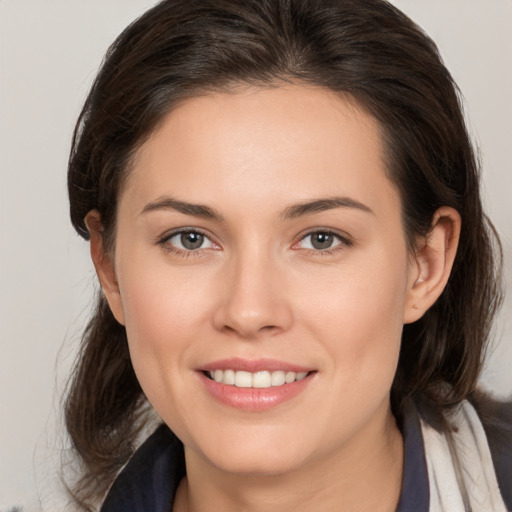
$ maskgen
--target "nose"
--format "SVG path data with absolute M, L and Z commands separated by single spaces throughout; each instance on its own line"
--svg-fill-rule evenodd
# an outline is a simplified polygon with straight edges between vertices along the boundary
M 216 329 L 232 334 L 247 340 L 253 340 L 263 336 L 273 335 L 288 330 L 292 323 L 293 317 L 282 268 L 266 254 L 253 254 L 247 257 L 240 257 L 234 262 L 230 262 L 213 318 Z

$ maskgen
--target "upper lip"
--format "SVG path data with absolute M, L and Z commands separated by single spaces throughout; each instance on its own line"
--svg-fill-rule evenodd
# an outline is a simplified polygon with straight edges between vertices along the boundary
M 205 371 L 224 370 L 245 371 L 255 373 L 261 371 L 290 371 L 298 373 L 303 372 L 309 372 L 315 370 L 312 368 L 280 360 L 264 358 L 258 359 L 229 358 L 215 361 L 201 366 L 200 370 Z

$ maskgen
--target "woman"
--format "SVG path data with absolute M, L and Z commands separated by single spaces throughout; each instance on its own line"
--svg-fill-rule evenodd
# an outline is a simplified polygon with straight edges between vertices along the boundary
M 382 0 L 177 0 L 161 2 L 126 29 L 112 46 L 89 95 L 77 125 L 69 166 L 71 217 L 76 230 L 87 239 L 102 288 L 96 312 L 87 329 L 66 405 L 67 428 L 86 471 L 74 492 L 83 505 L 100 499 L 102 510 L 295 510 L 504 511 L 512 508 L 512 442 L 506 407 L 481 398 L 475 390 L 492 318 L 499 302 L 499 245 L 493 248 L 494 230 L 482 211 L 478 186 L 478 171 L 454 84 L 431 41 L 404 15 Z M 164 422 L 133 454 L 138 433 L 147 426 L 152 408 Z

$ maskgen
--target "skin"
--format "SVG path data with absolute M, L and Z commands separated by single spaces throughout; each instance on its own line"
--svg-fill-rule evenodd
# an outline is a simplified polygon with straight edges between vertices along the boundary
M 390 390 L 397 365 L 403 324 L 417 320 L 433 304 L 446 284 L 456 250 L 460 221 L 456 211 L 442 207 L 434 217 L 429 238 L 416 241 L 421 250 L 410 253 L 401 223 L 401 201 L 395 186 L 386 175 L 378 123 L 353 102 L 325 90 L 297 85 L 262 89 L 252 88 L 190 99 L 169 114 L 136 154 L 130 175 L 120 195 L 114 251 L 106 253 L 102 245 L 101 220 L 95 210 L 86 217 L 91 236 L 91 251 L 105 294 L 118 321 L 126 326 L 132 362 L 143 389 L 156 411 L 184 443 L 188 476 L 180 486 L 174 510 L 207 511 L 213 502 L 219 510 L 270 511 L 395 511 L 402 478 L 403 443 L 390 408 Z M 266 411 L 243 411 L 216 401 L 202 386 L 196 370 L 210 362 L 233 357 L 248 359 L 273 358 L 315 369 L 307 387 L 298 396 Z M 348 205 L 290 214 L 291 206 L 334 197 L 351 199 Z M 207 236 L 198 250 L 180 250 L 179 228 L 193 228 Z M 208 206 L 223 218 L 211 218 L 171 208 L 168 199 Z M 311 232 L 335 232 L 331 248 L 317 250 L 312 245 Z

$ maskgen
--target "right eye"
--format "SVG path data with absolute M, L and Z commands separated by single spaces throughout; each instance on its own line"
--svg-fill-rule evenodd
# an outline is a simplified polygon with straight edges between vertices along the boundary
M 173 233 L 162 239 L 159 243 L 167 248 L 168 250 L 176 252 L 191 252 L 205 249 L 216 248 L 215 244 L 211 241 L 209 237 L 199 231 L 189 230 L 182 230 Z

